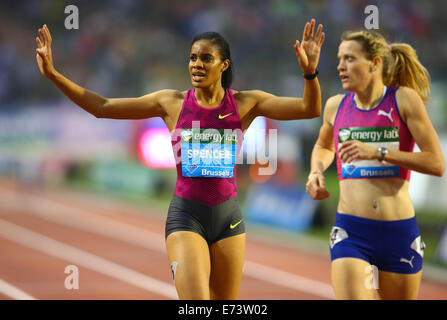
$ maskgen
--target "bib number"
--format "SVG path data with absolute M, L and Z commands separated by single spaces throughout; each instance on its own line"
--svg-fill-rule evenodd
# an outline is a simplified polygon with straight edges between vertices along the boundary
M 233 178 L 234 168 L 236 161 L 237 145 L 237 136 L 236 132 L 230 129 L 182 129 L 181 140 L 182 175 L 185 177 L 204 177 Z

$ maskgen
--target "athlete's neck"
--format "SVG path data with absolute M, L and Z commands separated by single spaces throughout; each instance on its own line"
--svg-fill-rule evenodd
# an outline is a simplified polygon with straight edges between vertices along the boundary
M 373 109 L 379 104 L 383 97 L 385 92 L 385 88 L 384 84 L 380 81 L 374 81 L 371 85 L 360 91 L 355 91 L 355 96 L 354 98 L 358 108 L 366 110 Z
M 197 103 L 203 107 L 208 107 L 210 108 L 218 106 L 222 101 L 225 95 L 225 91 L 219 82 L 219 85 L 214 86 L 206 88 L 196 88 L 194 89 L 194 93 Z

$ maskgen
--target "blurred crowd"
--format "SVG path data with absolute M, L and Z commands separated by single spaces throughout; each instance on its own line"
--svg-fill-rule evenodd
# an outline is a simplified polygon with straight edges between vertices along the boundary
M 233 89 L 260 89 L 281 95 L 295 95 L 301 93 L 303 83 L 293 47 L 296 38 L 300 40 L 304 23 L 312 17 L 323 24 L 327 36 L 322 52 L 320 63 L 320 81 L 322 85 L 324 99 L 341 90 L 336 69 L 338 45 L 342 31 L 364 29 L 365 6 L 373 4 L 379 8 L 379 30 L 391 42 L 408 42 L 415 47 L 423 64 L 427 67 L 433 80 L 443 82 L 447 78 L 443 71 L 447 69 L 447 1 L 432 1 L 416 0 L 412 1 L 316 0 L 303 1 L 293 0 L 146 0 L 63 1 L 47 0 L 0 1 L 0 105 L 23 105 L 60 99 L 61 95 L 49 82 L 41 77 L 35 59 L 37 29 L 46 23 L 52 33 L 54 62 L 57 70 L 74 81 L 107 97 L 139 96 L 162 88 L 188 89 L 191 83 L 187 72 L 188 52 L 191 39 L 198 33 L 212 30 L 220 32 L 229 42 L 231 46 L 235 77 Z M 79 30 L 66 30 L 63 23 L 68 15 L 63 11 L 67 5 L 76 5 L 79 10 Z

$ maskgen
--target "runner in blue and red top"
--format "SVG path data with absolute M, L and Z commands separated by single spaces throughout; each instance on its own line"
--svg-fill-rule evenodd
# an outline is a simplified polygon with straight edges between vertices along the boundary
M 46 25 L 39 30 L 40 38 L 36 38 L 37 45 L 36 56 L 41 73 L 52 81 L 65 95 L 82 108 L 99 118 L 128 119 L 140 119 L 154 117 L 161 117 L 172 134 L 172 143 L 177 165 L 178 179 L 174 195 L 169 208 L 166 224 L 166 247 L 176 288 L 180 299 L 236 299 L 240 288 L 245 252 L 245 226 L 237 201 L 236 170 L 236 158 L 242 142 L 243 133 L 258 115 L 279 120 L 289 120 L 318 117 L 321 113 L 321 95 L 317 74 L 320 51 L 325 36 L 320 25 L 315 29 L 315 19 L 305 25 L 301 42 L 295 41 L 294 48 L 304 76 L 303 98 L 291 97 L 279 97 L 259 90 L 239 91 L 231 90 L 232 74 L 232 65 L 229 45 L 222 36 L 214 32 L 203 33 L 193 39 L 189 54 L 189 72 L 194 89 L 181 92 L 177 90 L 162 90 L 137 98 L 106 98 L 80 87 L 56 71 L 53 65 L 51 49 L 51 35 Z
M 411 170 L 442 177 L 444 170 L 444 162 L 438 138 L 425 109 L 424 102 L 428 102 L 429 74 L 419 61 L 413 48 L 406 44 L 388 44 L 380 34 L 364 31 L 345 33 L 338 49 L 339 64 L 337 69 L 344 89 L 349 93 L 329 98 L 325 107 L 323 124 L 317 141 L 312 152 L 311 169 L 306 188 L 310 196 L 318 200 L 328 197 L 329 193 L 326 188 L 323 174 L 336 156 L 340 193 L 335 223 L 330 235 L 330 250 L 332 262 L 332 282 L 337 299 L 373 299 L 375 288 L 383 299 L 417 299 L 421 279 L 424 244 L 418 229 L 414 210 L 408 191 Z M 416 142 L 421 152 L 412 152 Z
M 383 86 L 383 92 L 382 99 L 376 107 L 367 110 L 359 108 L 355 103 L 355 92 L 350 92 L 345 95 L 338 108 L 334 124 L 334 146 L 340 146 L 344 142 L 357 140 L 378 148 L 381 147 L 391 150 L 398 150 L 408 152 L 412 152 L 415 144 L 414 140 L 406 124 L 401 118 L 397 104 L 395 95 L 399 87 L 389 87 Z M 339 180 L 354 178 L 373 178 L 398 177 L 410 181 L 411 170 L 388 162 L 379 161 L 375 159 L 371 160 L 365 160 L 365 159 L 342 163 L 337 151 L 336 156 L 338 176 Z

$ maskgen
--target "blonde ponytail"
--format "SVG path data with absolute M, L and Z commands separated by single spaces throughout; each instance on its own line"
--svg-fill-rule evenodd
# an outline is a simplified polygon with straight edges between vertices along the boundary
M 430 93 L 430 76 L 427 70 L 420 62 L 415 50 L 410 45 L 403 43 L 393 43 L 390 47 L 394 62 L 391 66 L 388 78 L 389 86 L 394 86 L 399 85 L 409 87 L 415 90 L 424 102 L 428 102 L 429 100 L 428 96 Z

